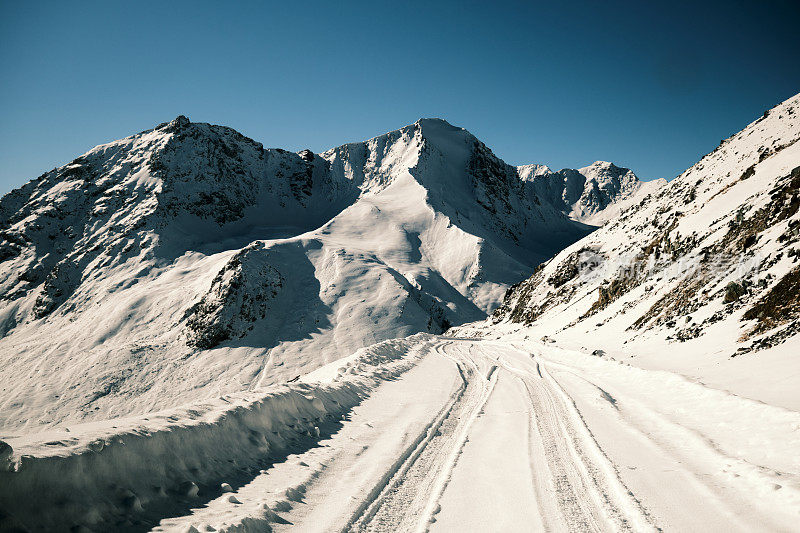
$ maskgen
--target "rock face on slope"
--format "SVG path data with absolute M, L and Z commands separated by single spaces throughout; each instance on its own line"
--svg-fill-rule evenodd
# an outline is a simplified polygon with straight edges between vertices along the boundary
M 1 426 L 52 425 L 64 421 L 141 412 L 222 393 L 284 381 L 380 340 L 425 331 L 439 333 L 451 325 L 482 319 L 500 303 L 507 288 L 525 277 L 532 267 L 595 229 L 564 216 L 563 205 L 551 205 L 532 185 L 470 133 L 438 119 L 427 119 L 364 142 L 347 144 L 320 154 L 269 149 L 229 128 L 195 123 L 182 116 L 146 132 L 100 146 L 7 194 L 0 202 L 0 364 L 13 388 L 0 389 Z
M 725 353 L 733 356 L 772 348 L 779 349 L 790 340 L 793 347 L 800 341 L 800 275 L 800 123 L 800 94 L 779 105 L 729 139 L 673 181 L 653 191 L 625 209 L 618 218 L 568 248 L 536 270 L 532 277 L 510 289 L 503 305 L 494 314 L 494 323 L 524 323 L 555 337 L 592 339 L 621 350 L 675 342 L 683 353 Z
M 187 344 L 202 349 L 212 348 L 229 339 L 241 338 L 254 329 L 256 321 L 264 319 L 280 293 L 285 281 L 280 273 L 268 263 L 264 254 L 259 253 L 259 245 L 250 245 L 232 257 L 216 275 L 207 293 L 186 312 Z

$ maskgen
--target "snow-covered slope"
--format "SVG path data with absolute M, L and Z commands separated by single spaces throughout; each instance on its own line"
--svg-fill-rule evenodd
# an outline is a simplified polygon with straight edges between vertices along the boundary
M 623 206 L 665 184 L 667 180 L 661 179 L 644 182 L 640 181 L 630 169 L 618 167 L 611 162 L 597 161 L 591 165 L 578 169 L 563 169 L 555 173 L 543 165 L 525 165 L 518 167 L 520 177 L 531 184 L 535 194 L 551 205 L 555 206 L 572 219 L 598 226 L 618 216 Z
M 497 332 L 518 323 L 530 325 L 530 334 L 545 335 L 569 345 L 586 346 L 637 358 L 640 364 L 674 369 L 776 404 L 795 401 L 796 382 L 800 375 L 796 355 L 800 349 L 800 252 L 800 142 L 800 94 L 779 105 L 729 139 L 673 181 L 650 192 L 615 219 L 536 269 L 534 276 L 513 288 L 493 318 Z M 755 371 L 761 379 L 747 379 Z
M 148 131 L 101 146 L 6 195 L 0 202 L 0 361 L 5 379 L 0 388 L 0 427 L 17 428 L 146 412 L 194 400 L 285 381 L 375 342 L 423 331 L 440 332 L 452 324 L 478 320 L 498 306 L 508 286 L 523 279 L 534 265 L 591 231 L 536 196 L 518 174 L 467 131 L 431 118 L 364 142 L 345 145 L 320 154 L 267 149 L 229 128 L 194 123 L 180 117 Z
M 446 320 L 480 316 L 514 271 L 587 229 L 538 196 L 527 182 L 464 130 L 428 119 L 364 143 L 344 146 L 322 154 L 265 151 L 229 130 L 180 120 L 96 150 L 1 200 L 5 337 L 0 342 L 3 370 L 0 457 L 0 531 L 261 531 L 440 530 L 711 531 L 793 530 L 800 506 L 799 362 L 800 120 L 800 94 L 768 112 L 670 184 L 611 201 L 621 215 L 536 269 L 534 276 L 512 288 L 492 320 L 378 343 L 338 358 L 352 346 L 406 331 L 443 329 Z

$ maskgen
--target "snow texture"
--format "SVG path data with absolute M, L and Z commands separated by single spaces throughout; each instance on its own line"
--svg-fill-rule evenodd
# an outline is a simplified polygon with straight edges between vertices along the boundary
M 501 331 L 524 325 L 532 337 L 543 337 L 578 348 L 598 348 L 651 367 L 668 368 L 771 403 L 800 407 L 796 392 L 800 371 L 796 356 L 800 347 L 800 246 L 800 94 L 771 109 L 740 132 L 732 136 L 673 181 L 627 203 L 619 216 L 537 268 L 535 275 L 511 289 L 503 305 L 481 329 Z M 750 379 L 751 372 L 759 375 L 759 380 Z
M 555 173 L 541 165 L 511 168 L 465 130 L 434 119 L 320 154 L 267 149 L 227 128 L 191 123 L 184 117 L 89 152 L 0 199 L 0 358 L 5 378 L 0 394 L 0 530 L 153 531 L 356 531 L 553 530 L 557 531 L 792 530 L 800 507 L 799 418 L 800 334 L 800 94 L 775 107 L 668 184 L 641 184 L 630 171 L 605 163 Z
M 595 228 L 570 220 L 560 210 L 540 200 L 527 181 L 466 130 L 430 118 L 364 142 L 347 144 L 320 154 L 266 148 L 229 128 L 195 123 L 181 116 L 152 130 L 101 146 L 7 194 L 0 202 L 0 360 L 6 378 L 0 392 L 0 426 L 16 431 L 148 412 L 193 401 L 284 382 L 381 340 L 423 332 L 440 333 L 455 324 L 479 320 L 499 305 L 508 286 L 525 278 L 532 267 Z

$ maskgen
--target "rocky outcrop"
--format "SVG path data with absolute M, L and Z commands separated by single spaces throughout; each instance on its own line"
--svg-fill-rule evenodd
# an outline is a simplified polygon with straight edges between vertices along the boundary
M 241 338 L 251 331 L 256 321 L 265 318 L 273 301 L 278 297 L 284 285 L 284 277 L 268 262 L 260 245 L 251 245 L 234 255 L 219 272 L 214 279 L 209 290 L 200 301 L 191 306 L 186 313 L 187 343 L 201 349 L 213 348 L 225 340 Z

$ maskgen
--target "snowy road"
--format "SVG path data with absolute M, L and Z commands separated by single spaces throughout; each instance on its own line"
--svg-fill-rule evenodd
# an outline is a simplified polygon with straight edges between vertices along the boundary
M 222 496 L 187 516 L 163 520 L 160 530 L 237 529 L 288 531 L 512 531 L 791 530 L 800 516 L 800 467 L 796 452 L 800 447 L 798 413 L 718 391 L 669 373 L 642 370 L 614 360 L 564 350 L 548 345 L 440 338 L 412 370 L 382 386 L 349 414 L 341 429 L 318 446 L 274 466 L 234 492 Z
M 554 382 L 534 357 L 509 347 L 489 346 L 483 343 L 455 341 L 442 343 L 436 351 L 457 364 L 463 383 L 429 440 L 425 441 L 353 523 L 353 529 L 363 531 L 400 531 L 511 530 L 558 530 L 591 531 L 637 529 L 653 529 L 636 501 L 618 479 L 586 429 L 567 409 Z

